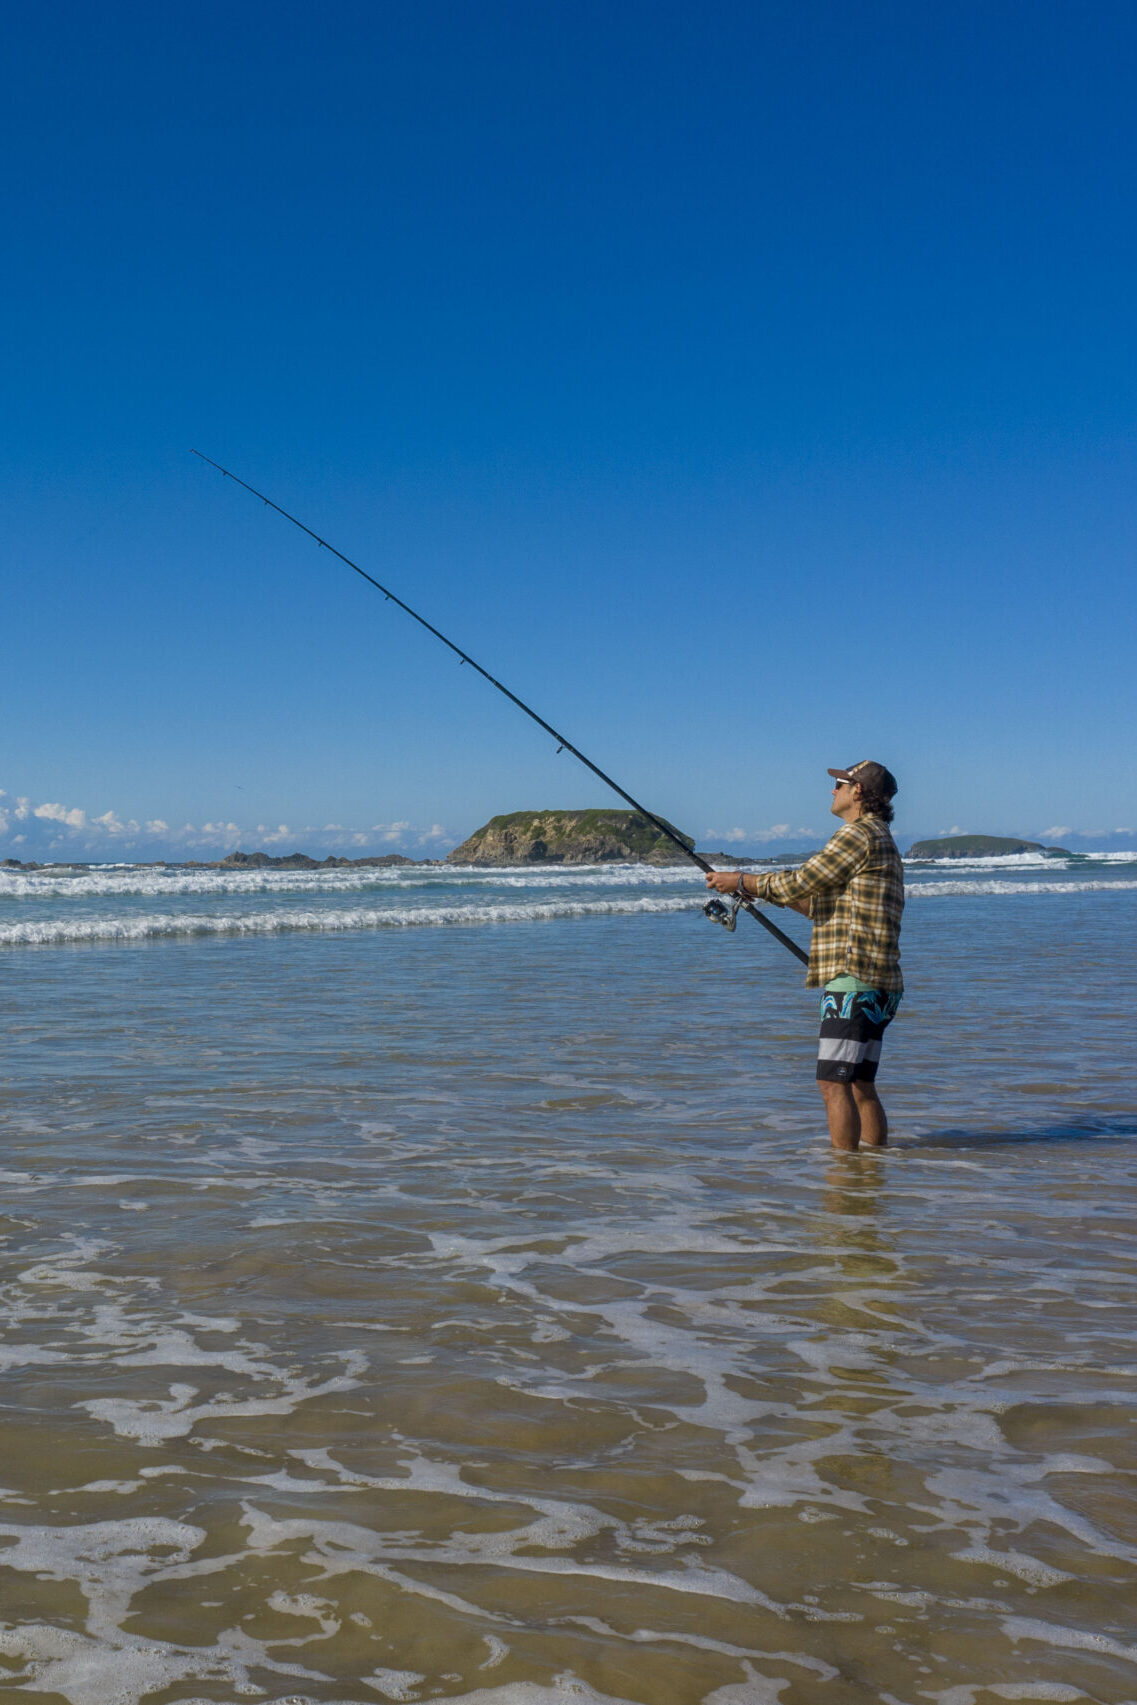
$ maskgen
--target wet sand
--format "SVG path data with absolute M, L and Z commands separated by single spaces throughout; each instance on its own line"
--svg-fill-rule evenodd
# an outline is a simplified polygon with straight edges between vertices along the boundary
M 488 1705 L 617 1700 L 639 1705 L 847 1705 L 1137 1699 L 1137 1434 L 1133 1235 L 1137 1140 L 1128 1021 L 1137 973 L 1111 967 L 1137 898 L 1085 894 L 913 905 L 905 941 L 912 992 L 886 1043 L 882 1080 L 895 1138 L 886 1156 L 829 1157 L 811 1079 L 815 1010 L 791 961 L 764 938 L 731 940 L 682 915 L 589 918 L 453 930 L 35 949 L 6 955 L 0 1446 L 0 1671 L 14 1695 L 57 1702 L 472 1700 Z

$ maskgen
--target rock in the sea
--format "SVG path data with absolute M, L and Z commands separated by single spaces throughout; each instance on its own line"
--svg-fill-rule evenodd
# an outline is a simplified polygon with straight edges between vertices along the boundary
M 544 863 L 585 864 L 614 862 L 664 864 L 684 861 L 681 852 L 647 817 L 635 811 L 615 809 L 523 811 L 496 816 L 448 855 L 446 863 L 497 866 Z M 694 847 L 693 839 L 673 829 L 686 846 Z
M 302 869 L 307 870 L 411 865 L 417 862 L 403 855 L 391 854 L 353 859 L 334 855 L 318 860 L 299 852 L 283 856 L 276 856 L 260 851 L 251 854 L 240 851 L 235 851 L 211 867 L 222 869 Z
M 904 856 L 908 859 L 975 858 L 1002 856 L 1032 852 L 1038 852 L 1054 856 L 1072 856 L 1066 849 L 1016 838 L 981 835 L 956 835 L 920 841 L 913 844 Z

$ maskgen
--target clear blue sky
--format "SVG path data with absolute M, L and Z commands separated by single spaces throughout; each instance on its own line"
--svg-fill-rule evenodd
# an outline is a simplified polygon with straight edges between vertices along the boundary
M 829 825 L 826 765 L 879 756 L 901 777 L 900 830 L 1096 834 L 1137 826 L 1133 628 L 1137 498 L 1134 137 L 1137 12 L 1130 4 L 671 4 L 671 0 L 157 5 L 42 3 L 6 10 L 0 112 L 4 159 L 4 700 L 0 856 L 64 845 L 93 857 L 260 844 L 281 824 L 290 846 L 448 847 L 497 810 L 610 802 L 603 789 L 443 650 L 297 533 L 188 454 L 196 445 L 293 509 L 436 621 L 650 804 L 710 844 L 814 843 Z

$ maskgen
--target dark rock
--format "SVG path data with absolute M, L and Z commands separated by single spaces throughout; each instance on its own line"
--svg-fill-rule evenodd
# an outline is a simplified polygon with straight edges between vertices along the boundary
M 920 841 L 910 847 L 905 857 L 911 859 L 967 858 L 1005 856 L 1030 852 L 1049 852 L 1059 856 L 1063 849 L 1045 847 L 1042 843 L 1014 838 L 983 835 L 958 835 Z
M 329 855 L 321 861 L 299 852 L 281 856 L 269 855 L 262 851 L 251 853 L 235 851 L 222 860 L 214 863 L 196 865 L 196 861 L 187 861 L 199 868 L 228 869 L 299 869 L 306 870 L 400 866 L 414 865 L 417 861 L 400 854 L 392 854 L 354 858 Z

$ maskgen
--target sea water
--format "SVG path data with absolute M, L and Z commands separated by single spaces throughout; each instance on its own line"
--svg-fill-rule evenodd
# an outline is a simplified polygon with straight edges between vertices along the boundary
M 818 1006 L 793 959 L 744 917 L 734 936 L 705 923 L 697 874 L 637 869 L 240 872 L 111 868 L 0 874 L 0 961 L 4 1027 L 0 1383 L 0 1692 L 59 1705 L 454 1700 L 487 1705 L 899 1705 L 1137 1700 L 1137 1311 L 1135 1296 L 1137 860 L 1029 858 L 909 867 L 903 946 L 910 992 L 886 1038 L 880 1084 L 894 1132 L 886 1154 L 831 1156 L 812 1079 Z

